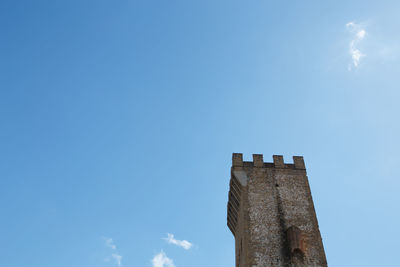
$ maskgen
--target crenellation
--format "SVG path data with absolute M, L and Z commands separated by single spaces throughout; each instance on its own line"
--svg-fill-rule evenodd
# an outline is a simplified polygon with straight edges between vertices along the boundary
M 296 169 L 304 169 L 304 170 L 306 169 L 305 166 L 304 160 L 302 156 L 293 156 L 293 161 Z
M 260 167 L 260 168 L 264 166 L 263 155 L 261 154 L 253 154 L 253 161 L 254 167 Z
M 305 170 L 304 160 L 302 156 L 293 156 L 293 163 L 285 163 L 283 155 L 273 155 L 273 162 L 264 162 L 262 154 L 253 154 L 253 161 L 243 161 L 243 154 L 239 153 L 233 153 L 232 162 L 232 167 L 247 168 L 257 167 L 258 168 L 273 168 L 290 169 Z
M 232 158 L 232 166 L 235 167 L 242 167 L 243 165 L 243 154 L 241 153 L 233 153 Z
M 285 168 L 285 165 L 284 160 L 282 155 L 273 155 L 273 159 L 274 167 L 277 168 Z

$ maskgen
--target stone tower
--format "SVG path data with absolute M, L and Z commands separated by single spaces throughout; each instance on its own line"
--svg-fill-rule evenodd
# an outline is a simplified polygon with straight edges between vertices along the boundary
M 228 226 L 235 238 L 236 267 L 327 267 L 327 263 L 318 224 L 309 185 L 303 157 L 297 156 L 293 157 L 293 164 L 285 164 L 282 156 L 273 155 L 273 163 L 264 163 L 262 154 L 253 154 L 253 162 L 243 162 L 242 154 L 233 153 L 232 162 L 227 221 Z

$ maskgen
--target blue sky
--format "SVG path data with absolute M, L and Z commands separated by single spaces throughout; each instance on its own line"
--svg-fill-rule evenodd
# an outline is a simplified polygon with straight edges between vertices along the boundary
M 399 1 L 391 1 L 231 1 L 159 1 L 155 0 L 137 1 L 74 0 L 66 1 L 4 1 L 0 2 L 0 206 L 1 266 L 84 267 L 175 267 L 234 266 L 234 240 L 226 225 L 226 208 L 232 151 L 244 153 L 245 160 L 251 160 L 251 153 L 263 153 L 265 161 L 272 161 L 272 154 L 282 154 L 288 163 L 294 155 L 304 155 L 329 265 L 333 267 L 396 266 L 400 218 L 399 211 L 400 116 L 399 97 L 400 68 Z

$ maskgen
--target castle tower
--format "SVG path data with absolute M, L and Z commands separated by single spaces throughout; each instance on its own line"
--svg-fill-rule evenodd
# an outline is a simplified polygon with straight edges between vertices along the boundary
M 264 163 L 262 154 L 253 154 L 253 162 L 243 162 L 242 154 L 233 153 L 232 162 L 227 222 L 229 228 L 235 237 L 236 267 L 327 267 L 327 263 L 318 224 L 309 185 L 303 158 L 298 156 L 293 157 L 293 164 L 285 164 L 282 156 L 273 155 L 273 163 Z

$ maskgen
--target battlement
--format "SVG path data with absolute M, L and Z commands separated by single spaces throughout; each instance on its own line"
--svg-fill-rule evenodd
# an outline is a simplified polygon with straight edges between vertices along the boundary
M 273 155 L 273 162 L 264 162 L 262 154 L 253 154 L 253 161 L 243 161 L 243 153 L 233 153 L 232 158 L 232 167 L 248 167 L 265 168 L 294 169 L 305 170 L 305 165 L 304 160 L 302 156 L 293 156 L 293 163 L 285 163 L 282 155 Z

